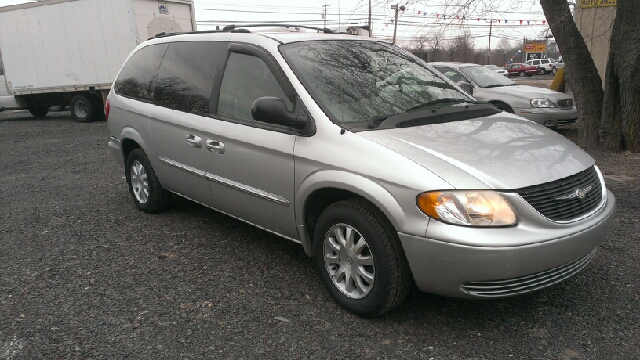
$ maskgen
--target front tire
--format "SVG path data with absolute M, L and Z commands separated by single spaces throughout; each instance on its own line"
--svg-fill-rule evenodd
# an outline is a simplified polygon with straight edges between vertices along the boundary
M 525 77 L 526 75 L 527 74 L 523 71 L 520 71 L 519 74 L 520 77 Z
M 171 195 L 168 191 L 164 190 L 157 178 L 153 169 L 146 155 L 143 150 L 138 148 L 131 151 L 127 159 L 125 170 L 125 175 L 134 203 L 138 209 L 147 213 L 155 213 L 166 209 L 170 206 L 171 200 Z
M 84 123 L 91 122 L 99 119 L 100 115 L 99 113 L 101 109 L 97 104 L 97 100 L 94 100 L 84 95 L 76 95 L 71 99 L 70 107 L 71 113 L 75 120 L 79 122 Z
M 397 234 L 389 222 L 378 209 L 364 201 L 357 199 L 353 199 L 338 202 L 330 206 L 321 214 L 315 227 L 313 248 L 316 268 L 320 275 L 323 284 L 333 299 L 346 310 L 361 316 L 372 317 L 388 312 L 402 303 L 407 296 L 412 283 L 411 273 Z
M 49 111 L 49 107 L 43 106 L 40 106 L 36 107 L 32 107 L 28 108 L 28 110 L 31 114 L 33 116 L 37 118 L 42 118 L 46 116 Z

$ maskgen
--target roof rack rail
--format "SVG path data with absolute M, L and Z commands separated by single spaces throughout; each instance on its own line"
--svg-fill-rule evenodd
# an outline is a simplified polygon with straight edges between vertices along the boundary
M 278 24 L 268 23 L 260 23 L 256 24 L 247 24 L 239 25 L 231 24 L 224 27 L 223 30 L 230 31 L 236 30 L 241 28 L 258 27 L 274 27 L 297 28 L 301 28 L 314 30 L 319 31 L 330 34 L 334 33 L 334 31 L 327 28 L 322 28 L 302 25 L 290 24 L 284 24 L 276 23 Z
M 208 30 L 200 31 L 180 32 L 168 33 L 162 32 L 157 34 L 153 37 L 147 39 L 150 40 L 156 38 L 161 38 L 178 35 L 187 34 L 195 34 L 218 33 L 225 32 L 250 33 L 250 30 L 245 28 L 252 27 L 274 27 L 297 28 L 301 28 L 314 30 L 324 32 L 322 33 L 332 34 L 337 33 L 332 30 L 327 28 L 323 28 L 307 26 L 303 25 L 287 24 L 269 24 L 260 23 L 256 24 L 237 25 L 233 24 L 225 26 L 220 30 Z

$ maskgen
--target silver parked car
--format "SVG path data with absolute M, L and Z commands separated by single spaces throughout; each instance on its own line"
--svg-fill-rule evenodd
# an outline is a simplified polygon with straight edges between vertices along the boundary
M 362 316 L 375 316 L 393 309 L 405 299 L 413 282 L 423 291 L 464 298 L 498 298 L 526 293 L 558 283 L 586 267 L 610 229 L 615 202 L 592 158 L 577 146 L 551 130 L 474 99 L 426 63 L 389 43 L 370 38 L 314 33 L 221 32 L 168 35 L 144 42 L 132 52 L 118 75 L 106 104 L 111 152 L 124 169 L 132 200 L 140 210 L 153 214 L 170 206 L 172 192 L 298 243 L 313 257 L 323 285 L 340 306 Z
M 523 117 L 552 128 L 562 125 L 569 125 L 578 121 L 578 113 L 572 96 L 544 88 L 534 87 L 526 85 L 519 85 L 511 80 L 499 75 L 485 67 L 478 64 L 437 62 L 430 64 L 450 79 L 457 83 L 470 84 L 469 90 L 476 99 L 490 102 L 500 109 Z

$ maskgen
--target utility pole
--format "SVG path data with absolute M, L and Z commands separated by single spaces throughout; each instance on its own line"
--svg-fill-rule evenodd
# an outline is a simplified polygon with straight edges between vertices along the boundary
M 372 13 L 372 8 L 371 1 L 373 0 L 369 0 L 368 24 L 369 30 L 369 37 L 372 37 L 372 23 L 371 19 Z
M 327 8 L 329 5 L 327 4 L 325 4 L 321 6 L 325 9 L 323 9 L 324 28 L 326 29 L 326 22 L 327 12 Z
M 395 46 L 396 41 L 396 37 L 398 18 L 398 11 L 400 10 L 404 12 L 405 8 L 405 6 L 404 5 L 398 6 L 398 4 L 394 5 L 391 5 L 391 9 L 395 10 L 395 14 L 394 31 L 392 44 L 394 44 Z
M 490 19 L 490 23 L 489 40 L 489 45 L 488 56 L 488 60 L 487 64 L 490 65 L 491 63 L 491 45 L 492 27 L 493 21 L 494 20 Z

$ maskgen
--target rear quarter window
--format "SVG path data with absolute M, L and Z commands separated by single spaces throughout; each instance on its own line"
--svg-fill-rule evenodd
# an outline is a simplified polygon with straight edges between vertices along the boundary
M 178 42 L 169 44 L 159 68 L 155 88 L 154 100 L 157 105 L 176 110 L 199 115 L 209 115 L 211 93 L 215 76 L 219 66 L 227 53 L 228 42 L 209 42 Z
M 126 63 L 115 81 L 114 90 L 117 94 L 144 102 L 152 102 L 158 68 L 162 57 L 167 47 L 166 43 L 165 44 L 151 45 L 142 48 L 132 55 Z

